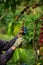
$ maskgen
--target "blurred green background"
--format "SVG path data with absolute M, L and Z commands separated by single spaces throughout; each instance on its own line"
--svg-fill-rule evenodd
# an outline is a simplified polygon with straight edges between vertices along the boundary
M 33 42 L 33 41 L 37 42 L 35 43 L 37 44 L 39 37 L 41 24 L 41 20 L 39 20 L 39 19 L 43 13 L 43 5 L 41 6 L 35 7 L 37 8 L 32 9 L 32 6 L 34 6 L 34 4 L 39 3 L 39 4 L 43 4 L 43 0 L 0 0 L 0 39 L 6 40 L 10 40 L 11 39 L 18 34 L 22 26 L 22 21 L 24 21 L 24 26 L 27 27 L 28 30 L 26 35 L 24 37 L 25 40 L 20 48 L 16 49 L 12 57 L 8 63 L 6 64 L 8 65 L 36 65 L 34 64 L 38 65 L 36 63 L 36 58 L 34 53 Z M 24 12 L 24 14 L 20 16 L 21 17 L 17 20 L 16 21 L 16 16 L 19 16 L 22 10 L 27 7 L 27 6 L 31 7 L 29 8 L 30 10 L 30 14 L 29 11 Z M 34 40 L 34 34 L 35 25 L 35 21 L 37 21 L 36 32 L 36 36 Z M 40 61 L 39 63 L 41 63 Z M 39 62 L 39 59 L 38 60 Z M 22 64 L 21 63 L 22 61 Z

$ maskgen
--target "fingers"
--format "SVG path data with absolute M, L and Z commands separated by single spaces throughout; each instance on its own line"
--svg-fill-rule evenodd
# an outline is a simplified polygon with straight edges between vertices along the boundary
M 22 36 L 21 38 L 20 36 L 16 41 L 14 45 L 16 47 L 18 47 L 21 43 L 23 40 Z

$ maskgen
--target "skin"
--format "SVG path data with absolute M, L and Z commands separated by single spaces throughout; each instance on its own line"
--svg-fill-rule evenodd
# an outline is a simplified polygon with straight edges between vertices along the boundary
M 18 33 L 18 38 L 21 37 L 22 37 L 22 31 L 20 31 L 19 35 Z M 14 50 L 17 48 L 14 46 L 12 46 L 11 49 Z M 20 35 L 20 33 L 21 33 L 21 34 Z

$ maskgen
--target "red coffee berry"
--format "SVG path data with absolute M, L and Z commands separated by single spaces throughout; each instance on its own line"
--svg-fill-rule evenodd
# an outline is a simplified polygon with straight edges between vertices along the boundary
M 40 37 L 40 39 L 43 39 L 43 37 Z
M 43 32 L 42 32 L 39 34 L 43 36 Z
M 38 41 L 41 43 L 43 43 L 43 40 L 41 39 Z
M 40 29 L 43 30 L 43 27 Z

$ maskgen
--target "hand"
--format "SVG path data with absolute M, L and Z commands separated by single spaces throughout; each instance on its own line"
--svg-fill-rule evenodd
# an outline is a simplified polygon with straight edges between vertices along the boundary
M 15 47 L 18 47 L 21 43 L 23 40 L 23 38 L 21 37 L 19 37 L 14 44 Z

